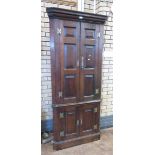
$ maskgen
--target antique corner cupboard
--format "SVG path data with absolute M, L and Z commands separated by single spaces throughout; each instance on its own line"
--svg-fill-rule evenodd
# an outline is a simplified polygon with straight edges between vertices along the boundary
M 93 14 L 81 12 L 55 8 L 47 8 L 47 12 L 50 20 L 50 37 L 51 59 L 52 81 L 52 91 L 53 113 L 54 139 L 53 143 L 54 149 L 58 150 L 80 144 L 100 139 L 100 109 L 101 81 L 101 72 L 103 44 L 103 25 L 107 17 L 102 15 Z

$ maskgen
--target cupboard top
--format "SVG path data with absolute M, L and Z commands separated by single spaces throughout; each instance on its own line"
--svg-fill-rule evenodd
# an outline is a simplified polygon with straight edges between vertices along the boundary
M 103 15 L 95 14 L 91 13 L 87 13 L 78 11 L 69 10 L 57 8 L 52 7 L 48 7 L 50 8 L 47 8 L 47 12 L 50 19 L 54 18 L 63 19 L 78 21 L 92 22 L 95 23 L 104 24 L 107 19 L 107 16 Z

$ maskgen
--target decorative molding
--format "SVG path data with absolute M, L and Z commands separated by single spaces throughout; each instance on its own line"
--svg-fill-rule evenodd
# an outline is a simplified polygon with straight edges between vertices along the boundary
M 51 20 L 52 18 L 65 19 L 75 21 L 85 21 L 93 23 L 104 24 L 107 19 L 107 16 L 103 15 L 96 14 L 83 12 L 71 10 L 62 9 L 58 8 L 50 7 L 46 9 L 49 17 Z

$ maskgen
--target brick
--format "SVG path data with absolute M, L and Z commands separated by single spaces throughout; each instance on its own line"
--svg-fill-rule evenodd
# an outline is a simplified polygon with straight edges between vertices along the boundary
M 46 51 L 41 51 L 41 55 L 46 55 Z
M 103 77 L 103 80 L 108 80 L 109 79 L 108 76 L 107 77 Z
M 113 83 L 113 80 L 104 80 L 104 83 L 111 84 Z
M 51 77 L 47 77 L 49 81 L 50 80 L 51 82 Z
M 51 81 L 42 81 L 42 85 L 47 85 L 51 84 Z M 45 74 L 45 73 L 44 72 L 44 74 Z
M 109 72 L 113 72 L 113 69 L 112 68 L 107 70 L 109 70 Z
M 41 93 L 41 98 L 42 96 L 43 100 L 47 97 L 48 97 L 48 94 L 45 94 Z
M 44 22 L 41 22 L 41 28 L 44 28 Z
M 109 72 L 109 70 L 107 69 L 102 69 L 102 72 Z
M 44 7 L 45 6 L 45 2 L 41 2 L 41 6 Z
M 113 65 L 106 65 L 105 63 L 104 68 L 113 68 Z
M 112 17 L 108 17 L 108 19 L 107 20 L 111 22 L 113 19 Z
M 114 107 L 111 105 L 107 105 L 107 109 L 112 109 Z
M 108 112 L 107 111 L 107 116 L 110 115 L 114 114 L 113 113 L 112 111 Z
M 108 94 L 104 94 L 102 97 L 104 98 L 102 99 L 108 99 L 109 97 L 109 95 Z
M 50 32 L 50 29 L 46 27 L 43 27 L 41 28 L 42 32 Z
M 105 41 L 107 39 L 111 39 L 111 36 L 109 35 L 104 35 Z
M 41 89 L 47 89 L 47 86 L 41 86 Z
M 41 37 L 41 40 L 44 41 L 50 41 L 50 38 L 48 37 Z
M 45 13 L 44 15 L 44 12 L 41 12 L 41 17 L 44 17 Z
M 41 60 L 41 64 L 44 65 L 42 64 L 46 64 L 46 60 Z
M 44 23 L 44 27 L 49 28 L 49 23 Z
M 78 8 L 76 7 L 71 7 L 71 10 L 76 10 L 77 12 Z
M 47 23 L 49 22 L 49 18 L 48 17 L 46 18 L 42 18 L 41 21 Z
M 71 10 L 71 6 L 59 5 L 59 8 L 67 9 Z
M 50 69 L 52 67 L 48 64 L 44 64 L 40 66 L 42 67 L 40 68 L 45 68 Z
M 89 5 L 87 4 L 85 4 L 84 7 L 84 9 L 89 9 Z
M 113 78 L 113 76 L 110 76 L 107 78 L 112 80 Z
M 101 110 L 102 108 L 103 110 L 107 108 L 107 106 L 103 105 L 105 106 L 101 106 Z
M 41 11 L 44 12 L 46 12 L 46 8 L 45 7 L 41 7 Z
M 45 33 L 46 37 L 50 37 L 50 33 L 48 32 Z
M 106 21 L 105 25 L 108 26 L 113 26 L 113 22 L 110 22 Z
M 113 42 L 113 40 L 105 40 L 105 44 L 112 44 Z
M 47 77 L 42 77 L 41 79 L 42 81 L 46 81 L 47 79 Z
M 50 51 L 47 51 L 47 55 L 50 56 Z
M 50 47 L 48 46 L 42 46 L 41 49 L 44 50 L 50 50 Z
M 41 32 L 41 36 L 44 37 L 45 36 L 45 32 Z
M 103 64 L 109 64 L 109 61 L 103 61 Z
M 42 93 L 51 93 L 51 89 L 44 89 L 46 90 L 42 90 Z
M 102 102 L 101 105 L 111 105 L 111 102 L 105 101 L 107 102 Z
M 108 94 L 112 95 L 113 93 L 113 91 L 108 91 Z
M 58 4 L 46 3 L 45 2 L 45 6 L 48 7 L 58 7 Z
M 42 69 L 41 68 L 42 73 L 50 73 L 52 71 L 49 69 L 44 69 L 46 68 Z
M 47 60 L 47 64 L 51 64 L 51 60 Z
M 51 73 L 42 73 L 42 77 L 45 76 L 46 77 L 51 76 Z
M 51 88 L 51 85 L 46 86 L 49 88 Z
M 105 43 L 104 46 L 104 47 L 108 48 L 111 47 L 111 44 L 109 44 Z
M 111 57 L 104 57 L 104 60 L 113 60 L 113 58 Z
M 112 31 L 110 31 L 106 30 L 105 34 L 112 35 L 113 34 Z

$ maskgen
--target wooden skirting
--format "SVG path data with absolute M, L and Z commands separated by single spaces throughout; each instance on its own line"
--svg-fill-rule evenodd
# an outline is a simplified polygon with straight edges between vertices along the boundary
M 53 146 L 54 150 L 59 150 L 70 147 L 86 143 L 91 142 L 97 140 L 101 139 L 100 138 L 100 133 L 94 133 L 96 134 L 86 135 L 88 136 L 83 136 L 68 140 L 65 141 L 53 142 Z

